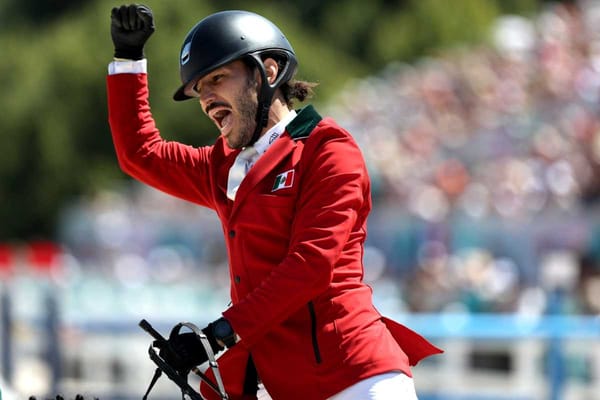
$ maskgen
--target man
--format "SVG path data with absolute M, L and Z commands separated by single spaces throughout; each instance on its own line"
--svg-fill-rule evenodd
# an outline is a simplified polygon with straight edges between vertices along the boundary
M 362 258 L 367 216 L 371 208 L 370 183 L 360 150 L 350 135 L 329 118 L 322 118 L 310 105 L 294 112 L 292 101 L 306 99 L 314 84 L 293 80 L 297 61 L 294 51 L 282 32 L 267 19 L 246 11 L 225 11 L 208 16 L 196 24 L 184 39 L 180 55 L 181 86 L 175 93 L 174 100 L 196 98 L 205 114 L 214 122 L 220 134 L 212 146 L 196 148 L 162 139 L 150 112 L 144 44 L 154 30 L 152 11 L 147 6 L 131 5 L 112 9 L 111 30 L 116 59 L 109 66 L 107 82 L 110 128 L 121 169 L 138 180 L 178 197 L 215 210 L 223 226 L 230 266 L 232 304 L 218 319 L 203 330 L 216 352 L 228 348 L 219 361 L 230 397 L 256 396 L 257 376 L 273 399 L 293 400 L 346 399 L 416 399 L 410 368 L 425 356 L 441 352 L 416 333 L 381 316 L 372 304 L 371 289 L 362 282 L 363 272 Z M 160 354 L 183 373 L 208 359 L 194 334 L 184 333 L 170 339 L 170 346 L 164 346 Z

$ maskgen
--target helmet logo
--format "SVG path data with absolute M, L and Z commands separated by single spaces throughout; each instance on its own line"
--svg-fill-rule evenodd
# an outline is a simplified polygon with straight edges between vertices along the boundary
M 190 59 L 190 52 L 191 42 L 189 42 L 184 45 L 184 46 L 181 53 L 180 62 L 182 66 L 186 64 Z

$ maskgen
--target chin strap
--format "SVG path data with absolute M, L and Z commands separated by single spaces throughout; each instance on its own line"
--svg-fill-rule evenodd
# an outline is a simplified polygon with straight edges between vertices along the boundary
M 273 83 L 269 82 L 261 55 L 265 51 L 259 51 L 249 55 L 256 66 L 261 76 L 261 86 L 257 96 L 258 104 L 257 103 L 256 125 L 255 130 L 250 141 L 247 146 L 253 145 L 258 139 L 263 129 L 267 126 L 269 113 L 274 94 L 277 88 L 282 84 L 290 80 L 295 72 L 297 65 L 295 58 L 289 56 L 284 66 Z

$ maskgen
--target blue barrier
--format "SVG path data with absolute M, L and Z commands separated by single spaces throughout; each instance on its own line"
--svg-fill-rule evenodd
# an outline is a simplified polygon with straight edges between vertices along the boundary
M 519 339 L 526 338 L 549 339 L 600 339 L 600 316 L 536 315 L 501 314 L 452 314 L 402 314 L 394 316 L 396 320 L 427 337 L 433 339 L 437 338 L 500 339 Z
M 445 314 L 397 314 L 390 317 L 431 339 L 451 339 L 455 338 L 470 339 L 503 339 L 510 340 L 526 338 L 547 339 L 581 339 L 600 340 L 600 316 L 589 316 L 543 315 L 539 316 L 510 314 L 475 314 L 447 313 Z M 79 322 L 76 327 L 83 331 L 98 333 L 132 333 L 140 331 L 136 321 L 123 320 L 103 321 L 91 321 Z M 166 323 L 162 321 L 157 321 L 152 323 L 165 331 L 172 329 L 172 323 Z

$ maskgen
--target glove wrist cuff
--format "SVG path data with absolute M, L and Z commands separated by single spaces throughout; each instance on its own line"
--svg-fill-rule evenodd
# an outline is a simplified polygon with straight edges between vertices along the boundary
M 141 49 L 115 49 L 114 53 L 114 57 L 119 59 L 136 60 L 140 60 L 144 58 L 145 57 L 144 53 L 143 48 L 139 48 Z
M 212 332 L 214 336 L 217 340 L 221 342 L 228 348 L 233 347 L 236 343 L 236 335 L 231 325 L 225 318 L 222 317 L 212 323 Z

